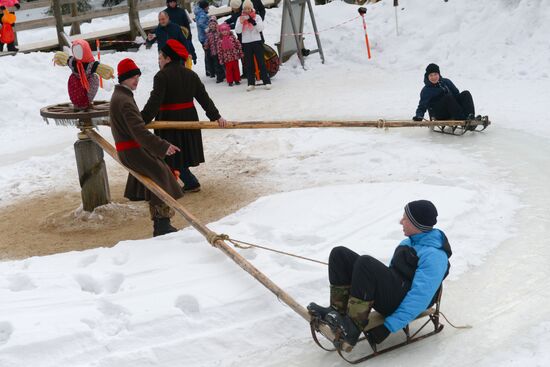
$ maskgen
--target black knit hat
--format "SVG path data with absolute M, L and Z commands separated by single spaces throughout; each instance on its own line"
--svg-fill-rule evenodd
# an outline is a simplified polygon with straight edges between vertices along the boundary
M 424 232 L 430 231 L 437 222 L 437 217 L 438 213 L 436 208 L 433 203 L 427 200 L 420 200 L 409 202 L 405 207 L 405 213 L 407 217 L 415 227 L 419 229 Z
M 198 6 L 203 9 L 205 9 L 209 6 L 209 2 L 206 0 L 202 0 L 198 2 Z
M 440 74 L 440 69 L 438 65 L 433 63 L 430 63 L 426 68 L 426 73 L 424 74 L 428 75 L 432 73 L 436 73 Z

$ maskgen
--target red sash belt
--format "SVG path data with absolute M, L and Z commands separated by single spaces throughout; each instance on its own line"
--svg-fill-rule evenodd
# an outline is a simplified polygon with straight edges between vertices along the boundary
M 131 149 L 140 148 L 140 144 L 136 141 L 134 140 L 131 140 L 127 141 L 119 142 L 115 143 L 116 149 L 118 151 L 123 151 Z
M 167 104 L 162 104 L 160 107 L 160 111 L 172 111 L 188 109 L 195 107 L 193 101 L 190 102 L 181 103 Z

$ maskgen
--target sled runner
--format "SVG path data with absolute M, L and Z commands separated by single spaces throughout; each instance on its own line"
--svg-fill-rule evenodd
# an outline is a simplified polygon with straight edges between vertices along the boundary
M 465 120 L 464 125 L 448 126 L 431 126 L 430 129 L 435 132 L 446 134 L 455 135 L 464 135 L 468 131 L 476 132 L 480 132 L 486 129 L 491 123 L 488 116 L 478 116 L 472 120 Z M 437 120 L 431 119 L 432 122 Z
M 329 324 L 323 320 L 313 317 L 310 323 L 312 338 L 319 347 L 326 351 L 332 352 L 336 351 L 344 360 L 351 364 L 357 364 L 373 358 L 379 355 L 399 348 L 439 333 L 443 329 L 444 325 L 440 323 L 440 306 L 442 291 L 441 287 L 434 306 L 421 313 L 415 320 L 422 320 L 423 324 L 414 332 L 411 331 L 410 324 L 402 329 L 405 335 L 405 341 L 379 350 L 377 345 L 370 342 L 365 336 L 361 337 L 351 353 L 349 353 L 343 349 L 339 330 L 331 328 L 334 335 L 334 342 L 333 335 L 325 335 L 322 329 L 330 328 Z M 364 329 L 364 333 L 384 323 L 384 316 L 374 311 L 370 312 L 368 326 Z M 362 356 L 358 355 L 358 351 L 364 345 L 363 341 L 367 342 L 372 350 L 372 352 Z M 334 344 L 327 347 L 328 341 L 321 343 L 317 335 L 319 333 Z M 433 324 L 433 330 L 428 332 L 421 333 L 430 323 Z

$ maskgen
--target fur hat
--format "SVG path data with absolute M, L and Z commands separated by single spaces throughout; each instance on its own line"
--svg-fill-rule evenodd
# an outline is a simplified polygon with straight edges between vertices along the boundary
M 440 69 L 438 65 L 434 63 L 430 63 L 426 68 L 426 70 L 425 74 L 428 75 L 432 73 L 436 73 L 440 74 Z
M 427 200 L 416 200 L 408 203 L 405 207 L 405 213 L 407 217 L 415 227 L 424 232 L 430 231 L 437 222 L 437 218 L 438 214 L 437 210 L 433 203 Z
M 140 70 L 132 59 L 128 58 L 124 58 L 126 59 L 121 60 L 118 65 L 117 67 L 118 79 L 119 83 L 121 83 L 125 80 L 131 78 L 136 75 L 141 75 L 141 71 Z
M 183 59 L 181 60 L 185 60 L 189 57 L 189 53 L 185 46 L 178 41 L 174 39 L 169 39 L 166 44 L 161 50 L 163 54 L 171 58 L 173 61 Z
M 250 10 L 254 9 L 254 8 L 253 4 L 251 0 L 245 0 L 242 5 L 242 8 L 245 9 L 252 9 Z
M 231 0 L 229 4 L 231 9 L 240 9 L 240 8 L 242 4 L 242 0 Z

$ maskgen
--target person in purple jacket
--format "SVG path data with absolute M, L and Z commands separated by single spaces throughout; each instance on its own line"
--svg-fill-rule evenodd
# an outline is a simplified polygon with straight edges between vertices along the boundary
M 437 221 L 437 210 L 432 202 L 425 200 L 419 200 L 408 203 L 405 207 L 403 216 L 400 222 L 406 237 L 396 248 L 389 267 L 370 255 L 360 255 L 345 247 L 335 247 L 331 252 L 329 259 L 330 307 L 323 307 L 311 302 L 307 308 L 312 316 L 325 321 L 335 333 L 339 332 L 341 338 L 334 343 L 349 351 L 356 344 L 361 334 L 368 324 L 370 310 L 374 309 L 385 317 L 384 323 L 366 332 L 366 336 L 372 344 L 379 344 L 392 333 L 402 329 L 433 304 L 437 298 L 437 294 L 443 280 L 448 274 L 450 266 L 448 260 L 452 253 L 447 237 L 441 230 L 433 228 Z

